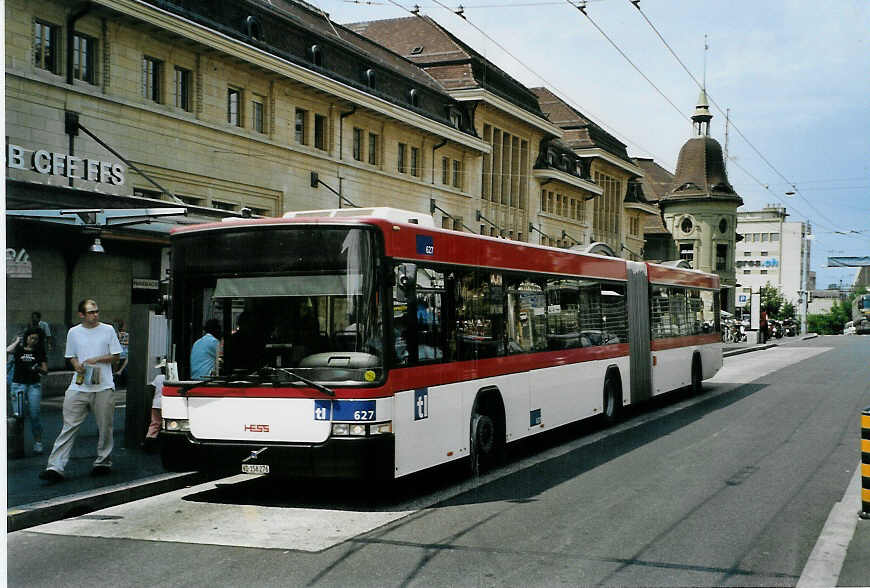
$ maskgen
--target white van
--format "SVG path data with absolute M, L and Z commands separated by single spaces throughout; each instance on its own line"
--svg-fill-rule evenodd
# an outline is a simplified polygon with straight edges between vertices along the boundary
M 845 324 L 843 334 L 846 335 L 855 335 L 856 333 L 856 329 L 853 321 L 850 321 Z

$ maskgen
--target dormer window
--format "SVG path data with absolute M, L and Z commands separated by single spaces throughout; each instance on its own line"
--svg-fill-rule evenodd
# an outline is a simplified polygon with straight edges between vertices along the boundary
M 262 34 L 261 26 L 258 20 L 255 16 L 248 16 L 245 20 L 245 29 L 248 37 L 257 40 L 261 40 Z
M 449 115 L 451 127 L 452 126 L 457 129 L 461 127 L 462 119 L 462 114 L 460 111 L 451 109 Z
M 570 164 L 568 156 L 563 154 L 561 157 L 561 167 L 562 171 L 570 172 Z
M 422 54 L 423 50 L 423 46 L 417 46 L 413 48 L 412 48 L 410 52 L 410 55 L 418 55 Z
M 374 89 L 376 86 L 376 74 L 375 69 L 369 68 L 364 71 L 364 81 L 368 87 Z
M 323 51 L 319 44 L 314 44 L 309 47 L 308 52 L 308 56 L 313 65 L 320 67 L 324 66 L 323 65 Z
M 420 98 L 418 90 L 414 88 L 409 91 L 408 95 L 409 103 L 415 107 L 419 106 L 419 100 Z

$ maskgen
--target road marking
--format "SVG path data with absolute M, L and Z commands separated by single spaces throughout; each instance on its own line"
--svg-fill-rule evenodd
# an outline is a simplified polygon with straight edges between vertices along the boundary
M 326 549 L 486 484 L 592 444 L 610 436 L 645 424 L 723 394 L 772 372 L 829 350 L 821 347 L 805 348 L 771 348 L 770 349 L 725 359 L 724 367 L 715 378 L 705 381 L 716 385 L 704 393 L 634 417 L 629 420 L 524 458 L 477 477 L 463 480 L 453 485 L 399 504 L 391 504 L 382 509 L 356 510 L 336 510 L 324 508 L 300 508 L 288 506 L 267 506 L 184 500 L 194 495 L 214 490 L 219 486 L 238 484 L 251 480 L 255 476 L 239 475 L 98 511 L 101 518 L 77 517 L 35 527 L 26 531 L 59 535 L 136 539 L 169 542 L 281 549 L 315 552 Z M 758 356 L 749 361 L 748 355 Z
M 359 511 L 263 506 L 190 501 L 183 498 L 213 490 L 219 485 L 231 485 L 251 480 L 254 476 L 238 475 L 231 477 L 101 510 L 99 519 L 89 515 L 55 522 L 29 529 L 33 532 L 61 535 L 148 540 L 154 541 L 297 550 L 314 552 L 323 550 L 412 513 L 406 510 L 380 511 Z
M 822 531 L 804 567 L 796 588 L 808 588 L 836 586 L 858 519 L 857 512 L 860 502 L 860 481 L 861 469 L 859 463 L 841 501 L 835 504 L 830 512 Z

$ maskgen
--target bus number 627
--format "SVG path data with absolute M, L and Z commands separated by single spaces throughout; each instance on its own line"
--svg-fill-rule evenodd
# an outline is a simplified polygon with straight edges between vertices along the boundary
M 372 420 L 374 417 L 375 410 L 359 410 L 354 412 L 353 416 L 355 421 L 363 421 Z

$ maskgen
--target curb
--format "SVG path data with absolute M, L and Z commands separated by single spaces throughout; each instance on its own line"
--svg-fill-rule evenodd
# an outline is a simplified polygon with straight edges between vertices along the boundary
M 768 344 L 758 345 L 734 350 L 726 352 L 723 352 L 723 357 L 728 357 L 732 356 L 751 352 L 756 351 L 763 350 L 778 346 L 778 343 L 770 343 Z
M 204 481 L 208 477 L 199 472 L 161 474 L 131 482 L 123 483 L 48 500 L 17 506 L 7 510 L 7 533 L 84 514 L 106 508 L 172 491 Z

